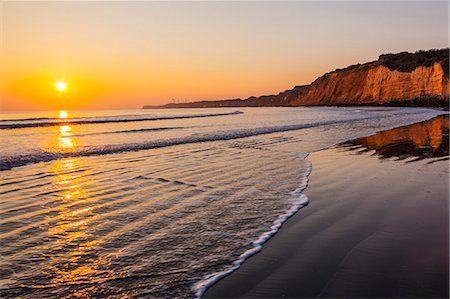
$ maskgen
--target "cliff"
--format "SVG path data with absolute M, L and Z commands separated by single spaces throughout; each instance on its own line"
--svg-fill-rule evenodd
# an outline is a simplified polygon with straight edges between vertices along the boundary
M 350 66 L 344 69 L 338 69 L 320 77 L 309 85 L 298 86 L 275 95 L 252 97 L 243 100 L 239 99 L 215 101 L 204 101 L 188 103 L 174 103 L 161 106 L 144 106 L 144 108 L 188 108 L 211 107 L 234 107 L 291 106 L 334 105 L 338 106 L 347 105 L 390 105 L 413 106 L 435 106 L 448 107 L 449 91 L 449 49 L 421 51 L 414 53 L 403 52 L 396 54 L 386 54 L 380 55 L 377 61 Z

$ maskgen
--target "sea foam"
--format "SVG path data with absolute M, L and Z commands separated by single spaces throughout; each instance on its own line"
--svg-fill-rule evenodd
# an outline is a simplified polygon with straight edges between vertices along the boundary
M 321 121 L 304 124 L 265 127 L 228 131 L 217 133 L 213 133 L 201 135 L 194 135 L 178 138 L 137 143 L 133 143 L 103 146 L 95 146 L 87 147 L 68 152 L 50 152 L 43 150 L 38 150 L 32 154 L 20 155 L 0 158 L 0 170 L 5 170 L 33 163 L 46 162 L 58 159 L 72 157 L 79 157 L 103 155 L 132 151 L 146 150 L 177 145 L 208 142 L 232 140 L 267 134 L 297 130 L 346 123 L 350 121 L 367 120 L 381 117 L 378 115 L 361 115 L 361 116 L 350 119 L 342 119 L 326 121 Z
M 240 111 L 234 111 L 234 112 L 202 114 L 179 115 L 165 116 L 164 115 L 158 116 L 133 115 L 106 117 L 68 118 L 69 119 L 53 118 L 20 119 L 10 120 L 4 120 L 1 122 L 10 122 L 6 124 L 0 124 L 0 129 L 15 129 L 39 127 L 43 127 L 65 125 L 79 125 L 94 124 L 117 123 L 139 122 L 150 121 L 172 120 L 176 120 L 198 118 L 205 118 L 236 115 L 244 113 Z
M 218 281 L 240 268 L 245 261 L 252 256 L 262 250 L 262 245 L 265 243 L 281 229 L 282 225 L 300 209 L 308 204 L 309 200 L 303 192 L 306 188 L 308 184 L 308 178 L 312 170 L 312 165 L 310 161 L 306 160 L 307 168 L 298 188 L 292 192 L 292 198 L 289 199 L 291 206 L 286 212 L 282 214 L 274 221 L 269 230 L 260 235 L 256 240 L 252 242 L 253 247 L 247 250 L 239 256 L 239 258 L 232 263 L 228 269 L 210 274 L 206 276 L 192 287 L 197 297 L 200 298 L 209 287 L 213 285 Z M 298 154 L 300 159 L 306 159 L 309 153 L 305 152 L 302 152 Z

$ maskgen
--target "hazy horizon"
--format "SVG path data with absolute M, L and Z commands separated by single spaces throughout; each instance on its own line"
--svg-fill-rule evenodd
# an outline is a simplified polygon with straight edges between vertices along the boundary
M 138 109 L 145 105 L 168 104 L 172 99 L 187 101 L 241 98 L 277 93 L 298 85 L 308 84 L 324 73 L 350 65 L 376 60 L 380 54 L 448 47 L 448 1 L 431 2 L 251 2 L 7 2 L 1 3 L 2 30 L 1 65 L 1 111 L 29 111 L 63 109 L 89 110 L 98 109 Z M 69 89 L 63 93 L 56 92 L 54 85 L 57 80 L 67 81 Z

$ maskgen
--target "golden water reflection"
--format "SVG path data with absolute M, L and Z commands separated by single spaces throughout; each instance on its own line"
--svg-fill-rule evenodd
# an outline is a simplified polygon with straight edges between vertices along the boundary
M 66 119 L 64 118 L 68 118 L 68 112 L 66 110 L 62 110 L 60 111 L 59 112 L 58 117 L 61 118 Z
M 58 148 L 64 150 L 72 150 L 76 148 L 78 144 L 75 138 L 73 137 L 72 130 L 71 126 L 67 125 L 63 125 L 59 127 L 59 135 L 58 135 L 55 143 Z
M 449 156 L 449 115 L 441 115 L 430 120 L 377 133 L 370 136 L 357 139 L 341 144 L 340 147 L 353 151 L 361 152 L 374 150 L 377 156 L 381 159 L 396 157 L 401 160 L 411 157 L 417 158 L 413 161 L 428 158 L 445 157 Z
M 52 279 L 52 284 L 59 285 L 59 284 L 90 283 L 104 276 L 104 271 L 98 270 L 105 267 L 110 263 L 110 259 L 108 255 L 101 256 L 98 252 L 99 241 L 93 233 L 91 224 L 96 218 L 95 209 L 96 207 L 94 198 L 90 197 L 87 187 L 93 183 L 89 178 L 89 167 L 81 162 L 82 160 L 75 158 L 66 158 L 56 161 L 51 168 L 51 172 L 55 174 L 53 178 L 53 185 L 59 190 L 60 204 L 58 214 L 54 221 L 49 223 L 48 236 L 55 241 L 49 249 L 51 252 L 51 262 L 47 273 Z M 60 131 L 68 133 L 65 128 Z M 75 297 L 79 297 L 75 293 Z
M 96 219 L 96 210 L 98 206 L 98 199 L 90 195 L 88 191 L 96 182 L 91 179 L 90 173 L 91 165 L 87 164 L 86 159 L 71 157 L 67 157 L 56 161 L 51 164 L 49 171 L 54 174 L 52 178 L 53 187 L 57 190 L 59 204 L 57 216 L 49 219 L 48 237 L 53 241 L 47 250 L 49 257 L 49 263 L 43 271 L 49 279 L 48 283 L 56 286 L 77 285 L 82 289 L 82 284 L 95 282 L 104 279 L 107 274 L 107 269 L 111 258 L 106 254 L 100 254 L 99 249 L 100 242 L 93 231 L 93 223 Z M 79 144 L 73 133 L 73 127 L 66 123 L 61 123 L 56 134 L 50 143 L 51 151 L 57 153 L 69 153 L 77 150 Z M 75 287 L 71 297 L 85 297 L 83 292 L 77 291 Z M 61 110 L 60 118 L 66 118 L 68 114 Z

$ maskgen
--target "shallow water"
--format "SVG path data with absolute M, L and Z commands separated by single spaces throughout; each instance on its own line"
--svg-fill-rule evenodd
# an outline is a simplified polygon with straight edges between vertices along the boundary
M 449 115 L 441 115 L 430 120 L 396 128 L 386 131 L 382 131 L 368 137 L 364 137 L 349 141 L 339 145 L 339 148 L 343 148 L 350 151 L 356 151 L 360 153 L 373 151 L 381 159 L 389 159 L 394 158 L 397 160 L 404 160 L 409 163 L 429 158 L 442 158 L 438 160 L 448 160 L 449 150 Z
M 19 295 L 26 298 L 47 297 L 84 297 L 106 295 L 120 298 L 142 296 L 174 297 L 194 297 L 201 294 L 205 287 L 240 264 L 248 256 L 256 252 L 261 244 L 277 230 L 282 222 L 307 201 L 302 193 L 310 168 L 307 153 L 353 138 L 368 135 L 376 131 L 428 119 L 441 113 L 435 110 L 412 108 L 329 108 L 265 108 L 150 110 L 82 113 L 69 112 L 69 118 L 58 118 L 56 113 L 26 114 L 3 114 L 0 129 L 2 134 L 1 162 L 2 166 L 0 234 L 1 250 L 1 295 L 5 297 Z
M 449 221 L 448 115 L 435 117 L 430 120 L 384 131 L 323 150 L 311 153 L 308 157 L 314 167 L 305 193 L 310 200 L 310 204 L 289 220 L 277 234 L 263 246 L 263 251 L 245 262 L 241 268 L 206 291 L 204 298 L 415 298 L 448 298 L 449 292 L 448 268 L 449 254 Z

